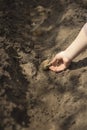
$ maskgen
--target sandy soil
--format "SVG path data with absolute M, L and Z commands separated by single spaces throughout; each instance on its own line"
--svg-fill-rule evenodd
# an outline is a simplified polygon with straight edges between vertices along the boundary
M 56 73 L 49 71 L 42 71 L 41 64 L 43 60 L 50 58 L 54 55 L 67 47 L 74 39 L 77 35 L 79 31 L 84 24 L 87 20 L 87 4 L 86 0 L 77 0 L 73 2 L 70 0 L 38 0 L 38 2 L 34 0 L 30 1 L 26 0 L 16 0 L 12 2 L 11 0 L 1 0 L 0 3 L 0 130 L 87 130 L 87 68 L 87 50 L 85 50 L 75 59 L 71 65 L 67 70 L 60 73 Z

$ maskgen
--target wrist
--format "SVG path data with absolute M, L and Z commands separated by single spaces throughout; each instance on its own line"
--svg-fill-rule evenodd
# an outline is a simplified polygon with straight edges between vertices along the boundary
M 63 51 L 64 54 L 66 58 L 70 61 L 72 61 L 74 59 L 74 55 L 73 55 L 71 50 L 66 49 L 66 50 Z
M 73 59 L 67 51 L 68 50 L 63 50 L 65 51 L 62 51 L 58 54 L 67 59 L 67 62 L 73 61 L 71 60 Z
M 67 68 L 70 64 L 72 62 L 72 58 L 71 60 L 70 58 L 67 54 L 65 49 L 64 51 L 62 51 L 57 55 L 61 55 L 59 56 L 62 57 L 63 60 L 66 67 Z

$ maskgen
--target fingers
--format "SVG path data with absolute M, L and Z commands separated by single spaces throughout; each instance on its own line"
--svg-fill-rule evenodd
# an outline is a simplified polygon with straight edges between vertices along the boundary
M 51 66 L 49 67 L 50 70 L 54 71 L 54 72 L 59 72 L 63 70 L 63 67 L 62 67 L 60 62 L 61 61 L 61 58 L 57 55 L 53 58 L 53 60 L 50 62 Z M 60 65 L 59 64 L 60 64 Z M 59 65 L 59 66 L 58 65 Z
M 57 54 L 50 63 L 50 64 L 55 65 L 57 64 L 60 59 L 60 58 Z
M 51 64 L 55 64 L 55 63 L 57 60 L 56 55 L 50 63 Z
M 55 72 L 59 72 L 64 70 L 69 66 L 71 61 L 68 61 L 70 60 L 61 53 L 58 53 L 50 63 L 51 63 L 51 66 L 49 66 L 49 69 Z
M 66 69 L 66 66 L 63 64 L 59 66 L 50 66 L 49 69 L 55 72 L 60 72 Z

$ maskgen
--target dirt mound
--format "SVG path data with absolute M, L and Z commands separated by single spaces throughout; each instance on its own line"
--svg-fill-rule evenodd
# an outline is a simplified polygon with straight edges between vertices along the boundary
M 34 0 L 30 1 L 26 0 L 16 0 L 12 2 L 11 0 L 1 0 L 0 7 L 0 130 L 62 130 L 87 130 L 87 94 L 87 77 L 87 50 L 86 50 L 78 56 L 67 70 L 60 73 L 54 73 L 50 71 L 43 71 L 41 67 L 42 60 L 50 59 L 54 55 L 67 47 L 74 39 L 77 35 L 82 26 L 86 23 L 87 17 L 87 10 L 86 8 L 87 4 L 86 0 L 77 0 L 72 2 L 72 0 L 40 0 L 36 1 Z

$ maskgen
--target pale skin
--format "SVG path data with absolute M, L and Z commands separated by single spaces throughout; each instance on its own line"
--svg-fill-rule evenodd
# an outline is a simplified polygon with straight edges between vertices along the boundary
M 55 56 L 51 62 L 51 67 L 50 65 L 49 69 L 55 72 L 59 72 L 64 70 L 68 68 L 74 58 L 78 56 L 87 46 L 87 22 L 82 28 L 79 33 L 78 35 L 68 48 L 67 48 L 63 51 L 55 55 Z

